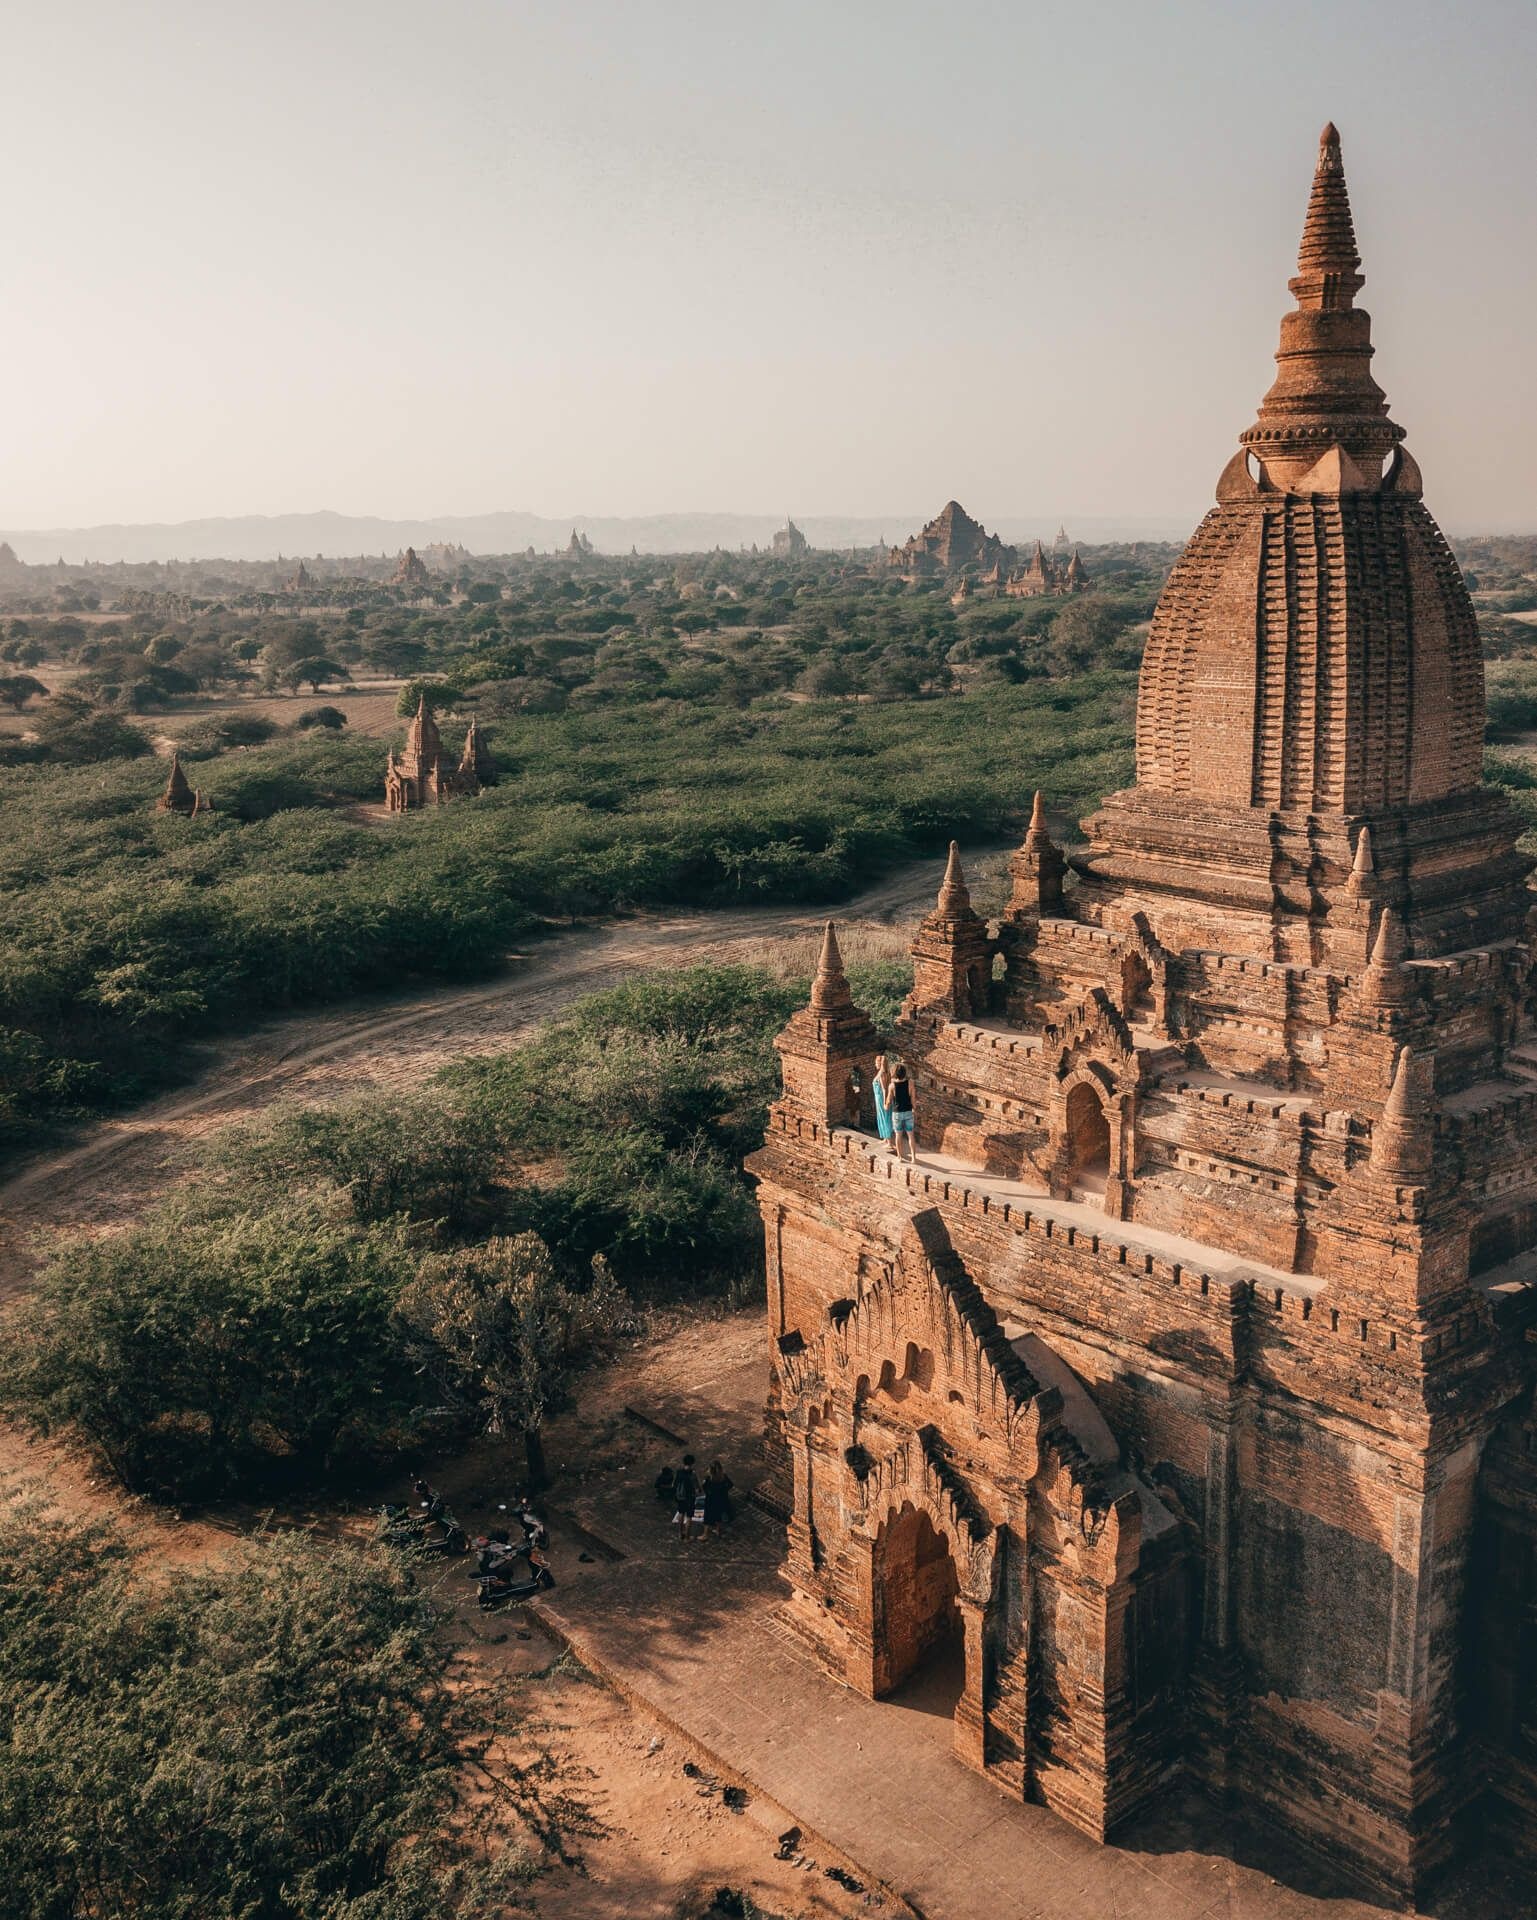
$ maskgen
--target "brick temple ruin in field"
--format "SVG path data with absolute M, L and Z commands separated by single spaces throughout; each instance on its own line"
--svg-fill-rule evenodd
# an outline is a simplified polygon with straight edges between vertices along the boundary
M 1336 1870 L 1396 1896 L 1417 1890 L 1476 1833 L 1512 1851 L 1537 1847 L 1537 1448 L 1531 1336 L 1537 1292 L 1537 1061 L 1528 869 L 1504 798 L 1481 784 L 1482 668 L 1474 612 L 1377 383 L 1338 137 L 1325 129 L 1273 384 L 1159 602 L 1141 674 L 1135 782 L 1086 821 L 1086 849 L 1067 861 L 1037 806 L 996 928 L 973 911 L 957 856 L 914 943 L 915 981 L 895 1042 L 917 1079 L 919 1166 L 903 1168 L 868 1131 L 876 1031 L 854 1004 L 830 926 L 810 1002 L 778 1039 L 785 1083 L 753 1170 L 766 1228 L 772 1375 L 766 1431 L 788 1533 L 789 1617 L 834 1675 L 878 1696 L 947 1646 L 958 1674 L 954 1750 L 969 1764 L 1100 1838 L 1179 1773 L 1269 1819 Z
M 495 769 L 476 720 L 471 719 L 457 766 L 445 756 L 438 728 L 425 695 L 421 697 L 400 755 L 391 748 L 386 756 L 385 801 L 389 812 L 403 812 L 437 805 L 453 797 L 478 794 L 484 786 L 495 783 Z

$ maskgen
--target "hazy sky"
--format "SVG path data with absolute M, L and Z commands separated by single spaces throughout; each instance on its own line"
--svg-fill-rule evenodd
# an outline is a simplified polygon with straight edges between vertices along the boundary
M 1537 527 L 1537 6 L 1530 0 L 1365 0 L 965 4 L 516 0 L 30 0 L 7 17 L 0 173 L 5 182 L 0 526 L 29 527 L 322 508 L 401 515 L 521 508 L 545 513 L 934 511 L 952 494 L 987 521 L 1017 513 L 1196 517 L 1266 385 L 1322 121 L 1340 124 L 1384 386 L 1426 472 L 1428 504 L 1452 528 Z

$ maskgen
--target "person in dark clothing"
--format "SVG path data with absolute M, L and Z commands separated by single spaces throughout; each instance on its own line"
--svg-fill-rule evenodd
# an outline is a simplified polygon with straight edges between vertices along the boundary
M 721 1461 L 715 1460 L 707 1472 L 703 1484 L 703 1522 L 705 1533 L 718 1539 L 724 1526 L 733 1515 L 729 1496 L 733 1483 L 726 1474 Z
M 890 1098 L 890 1115 L 897 1157 L 915 1165 L 915 1117 L 913 1084 L 905 1064 L 898 1064 L 893 1071 Z
M 673 1486 L 674 1513 L 673 1524 L 678 1526 L 680 1540 L 686 1543 L 692 1536 L 698 1485 L 694 1457 L 691 1453 L 684 1456 L 681 1466 L 674 1475 Z

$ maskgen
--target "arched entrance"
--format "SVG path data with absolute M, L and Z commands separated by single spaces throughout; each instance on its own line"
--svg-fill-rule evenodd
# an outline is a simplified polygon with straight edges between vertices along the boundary
M 1111 1137 L 1109 1123 L 1099 1091 L 1088 1081 L 1080 1081 L 1068 1094 L 1065 1116 L 1067 1155 L 1072 1183 L 1103 1192 L 1109 1174 Z
M 875 1692 L 879 1697 L 900 1693 L 906 1704 L 949 1715 L 963 1690 L 965 1668 L 962 1622 L 958 1601 L 959 1580 L 947 1542 L 926 1513 L 905 1502 L 880 1528 L 874 1548 L 875 1648 Z

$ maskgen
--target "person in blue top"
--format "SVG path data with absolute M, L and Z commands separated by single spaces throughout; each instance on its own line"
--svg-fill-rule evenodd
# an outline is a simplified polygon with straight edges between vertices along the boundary
M 888 1144 L 888 1150 L 892 1152 L 893 1129 L 890 1114 L 891 1075 L 885 1054 L 876 1055 L 874 1076 L 872 1085 L 876 1126 L 879 1138 Z

